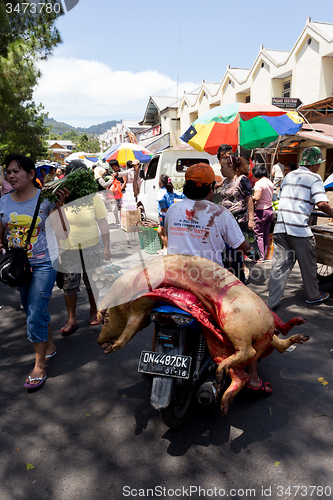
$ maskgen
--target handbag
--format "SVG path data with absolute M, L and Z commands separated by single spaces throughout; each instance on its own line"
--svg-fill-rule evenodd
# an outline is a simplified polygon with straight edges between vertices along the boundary
M 256 237 L 253 231 L 249 232 L 243 232 L 244 239 L 248 241 L 253 249 L 253 250 L 248 252 L 247 255 L 250 258 L 255 261 L 259 260 L 261 258 L 261 254 L 258 245 Z
M 14 247 L 7 250 L 5 254 L 0 257 L 0 280 L 4 283 L 12 287 L 19 287 L 30 284 L 31 278 L 31 268 L 27 252 L 28 247 L 36 222 L 41 201 L 40 195 L 39 195 L 32 222 L 30 226 L 24 248 Z

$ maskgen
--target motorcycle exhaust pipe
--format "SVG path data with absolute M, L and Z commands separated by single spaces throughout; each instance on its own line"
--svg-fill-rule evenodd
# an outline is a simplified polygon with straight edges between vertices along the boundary
M 216 382 L 216 380 L 207 381 L 200 386 L 196 394 L 197 399 L 200 404 L 204 406 L 207 406 L 213 403 L 218 401 L 220 395 L 221 389 L 221 385 Z

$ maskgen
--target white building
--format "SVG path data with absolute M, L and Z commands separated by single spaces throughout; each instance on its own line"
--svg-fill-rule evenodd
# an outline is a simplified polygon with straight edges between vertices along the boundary
M 306 118 L 313 123 L 318 141 L 302 138 L 289 157 L 284 157 L 285 161 L 297 161 L 302 150 L 313 143 L 319 144 L 326 158 L 326 174 L 333 165 L 333 127 L 330 131 L 325 126 L 325 134 L 319 130 L 323 127 L 318 127 L 318 122 L 333 126 L 333 24 L 313 21 L 308 17 L 305 27 L 290 51 L 281 51 L 277 49 L 266 49 L 261 45 L 257 56 L 249 69 L 228 67 L 221 82 L 208 83 L 203 80 L 201 86 L 191 92 L 185 92 L 180 99 L 169 97 L 150 97 L 143 120 L 139 124 L 144 128 L 136 134 L 137 141 L 154 151 L 179 144 L 180 137 L 197 118 L 210 109 L 217 106 L 237 102 L 255 102 L 272 103 L 275 98 L 289 98 L 301 101 Z M 112 140 L 125 142 L 124 127 L 112 135 Z M 314 108 L 317 112 L 313 113 Z
M 136 142 L 136 135 L 148 127 L 141 125 L 136 121 L 132 120 L 123 120 L 99 136 L 99 140 L 102 150 L 105 151 L 109 147 L 114 144 L 126 142 Z
M 302 103 L 299 111 L 304 111 L 305 118 L 312 123 L 316 133 L 312 134 L 308 131 L 300 134 L 300 141 L 289 154 L 285 146 L 283 154 L 285 162 L 291 160 L 297 162 L 303 149 L 309 145 L 316 144 L 320 146 L 326 159 L 326 175 L 333 171 L 333 23 L 311 21 L 308 17 L 305 27 L 290 51 L 282 51 L 275 49 L 265 49 L 262 44 L 258 54 L 250 69 L 233 68 L 228 66 L 225 75 L 220 83 L 208 83 L 203 81 L 201 87 L 190 93 L 184 93 L 180 102 L 177 115 L 179 128 L 174 135 L 182 135 L 193 122 L 201 115 L 213 107 L 236 102 L 254 102 L 273 103 L 276 98 L 292 98 Z M 328 127 L 318 126 L 318 122 L 330 125 L 332 128 Z M 324 174 L 324 164 L 320 173 Z
M 266 49 L 261 44 L 259 52 L 250 69 L 232 68 L 228 66 L 221 83 L 207 83 L 203 81 L 201 88 L 190 94 L 184 93 L 178 111 L 180 136 L 196 118 L 215 106 L 239 102 L 255 102 L 272 103 L 272 98 L 285 97 L 297 98 L 305 105 L 324 99 L 333 94 L 333 24 L 312 21 L 308 18 L 305 27 L 290 52 L 273 49 Z

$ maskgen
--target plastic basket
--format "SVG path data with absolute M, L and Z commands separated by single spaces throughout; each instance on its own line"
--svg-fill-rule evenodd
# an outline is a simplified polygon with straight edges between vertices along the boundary
M 139 237 L 140 247 L 147 253 L 151 254 L 155 254 L 162 249 L 162 243 L 159 236 L 156 228 L 149 228 L 141 227 L 139 230 Z

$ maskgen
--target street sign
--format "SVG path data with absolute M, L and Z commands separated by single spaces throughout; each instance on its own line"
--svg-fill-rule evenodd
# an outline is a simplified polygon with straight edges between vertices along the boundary
M 273 97 L 272 100 L 272 105 L 274 105 L 281 108 L 296 109 L 302 104 L 303 104 L 301 100 L 297 98 L 287 98 Z

